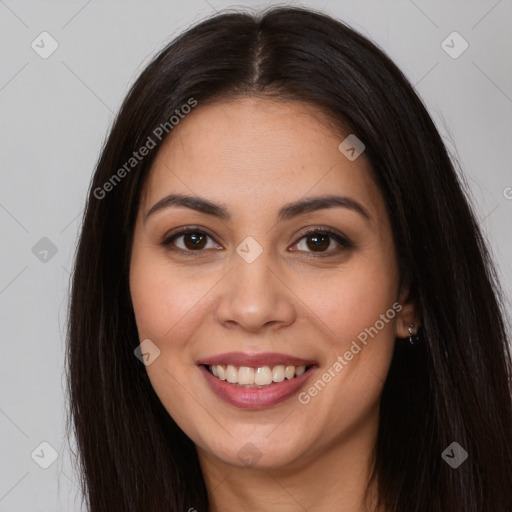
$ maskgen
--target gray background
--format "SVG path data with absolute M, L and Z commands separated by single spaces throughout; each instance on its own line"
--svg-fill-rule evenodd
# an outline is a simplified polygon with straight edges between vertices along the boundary
M 191 24 L 222 8 L 240 6 L 260 7 L 278 3 L 246 2 L 232 4 L 218 0 L 140 1 L 0 1 L 0 50 L 1 158 L 0 221 L 2 229 L 0 291 L 2 349 L 0 415 L 0 511 L 80 511 L 77 478 L 72 469 L 65 432 L 64 339 L 68 283 L 86 190 L 103 140 L 128 87 L 156 51 Z M 325 0 L 305 3 L 346 21 L 382 46 L 416 86 L 453 155 L 460 161 L 483 229 L 490 242 L 510 305 L 512 286 L 512 174 L 509 167 L 512 159 L 512 30 L 512 1 L 357 1 Z M 455 30 L 469 43 L 469 48 L 456 59 L 447 54 L 440 43 Z M 32 41 L 42 46 L 39 36 L 45 30 L 58 42 L 58 49 L 45 60 L 31 48 Z M 51 462 L 51 450 L 42 441 L 49 443 L 60 455 L 46 470 L 38 465 Z M 460 41 L 448 39 L 452 52 L 461 48 Z M 56 248 L 49 247 L 46 236 Z

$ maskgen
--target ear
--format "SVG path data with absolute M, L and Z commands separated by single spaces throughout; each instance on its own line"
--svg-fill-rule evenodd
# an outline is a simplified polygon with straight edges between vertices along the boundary
M 410 300 L 409 287 L 405 286 L 399 294 L 399 298 L 398 300 L 402 308 L 397 314 L 396 329 L 396 338 L 406 338 L 410 336 L 408 329 L 409 325 L 413 323 L 413 333 L 417 334 L 418 330 L 421 325 L 421 320 L 419 316 L 418 308 L 414 302 Z

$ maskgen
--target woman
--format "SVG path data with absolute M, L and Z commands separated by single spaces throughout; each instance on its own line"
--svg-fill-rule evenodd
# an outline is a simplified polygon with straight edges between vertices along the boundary
M 147 66 L 130 91 L 111 130 L 94 174 L 76 257 L 69 320 L 68 364 L 71 414 L 78 445 L 84 492 L 90 511 L 218 510 L 399 511 L 503 512 L 512 510 L 512 440 L 511 365 L 498 284 L 482 235 L 439 134 L 416 93 L 399 70 L 379 48 L 341 22 L 311 10 L 280 7 L 257 16 L 241 13 L 219 14 L 195 26 L 172 42 Z

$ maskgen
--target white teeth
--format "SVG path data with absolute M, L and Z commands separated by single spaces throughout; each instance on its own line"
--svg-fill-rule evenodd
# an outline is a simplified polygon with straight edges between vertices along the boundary
M 226 379 L 229 383 L 237 383 L 238 381 L 238 372 L 236 368 L 232 365 L 228 365 L 226 369 L 225 375 Z
M 285 380 L 285 366 L 283 365 L 278 365 L 273 367 L 273 378 L 272 380 L 277 383 L 281 382 Z
M 295 367 L 293 366 L 287 366 L 285 370 L 285 375 L 286 379 L 293 379 L 293 378 L 295 374 Z
M 266 366 L 262 367 L 258 367 L 255 373 L 254 379 L 254 383 L 257 385 L 268 385 L 272 383 L 272 371 L 269 366 Z
M 232 365 L 210 365 L 210 370 L 213 375 L 221 380 L 226 380 L 230 383 L 248 387 L 269 386 L 272 382 L 277 383 L 283 382 L 286 379 L 290 380 L 296 377 L 299 377 L 305 373 L 306 369 L 305 365 L 295 367 L 292 365 L 277 365 L 273 367 L 265 366 L 255 368 L 243 366 L 239 367 Z
M 238 373 L 238 384 L 243 385 L 251 385 L 255 383 L 255 372 L 253 368 L 247 367 L 240 367 Z

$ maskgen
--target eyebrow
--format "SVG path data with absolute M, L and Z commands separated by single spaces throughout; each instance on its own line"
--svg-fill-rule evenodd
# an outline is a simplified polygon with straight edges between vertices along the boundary
M 351 210 L 359 214 L 367 220 L 370 220 L 370 216 L 366 208 L 357 201 L 352 198 L 334 195 L 321 195 L 323 196 L 312 197 L 304 199 L 284 205 L 279 211 L 277 217 L 277 222 L 281 222 L 289 220 L 295 217 L 319 210 L 340 207 Z M 228 221 L 232 220 L 232 216 L 228 208 L 224 205 L 215 203 L 209 200 L 200 197 L 181 194 L 170 194 L 160 200 L 152 206 L 146 214 L 146 219 L 155 213 L 171 207 L 184 207 Z

